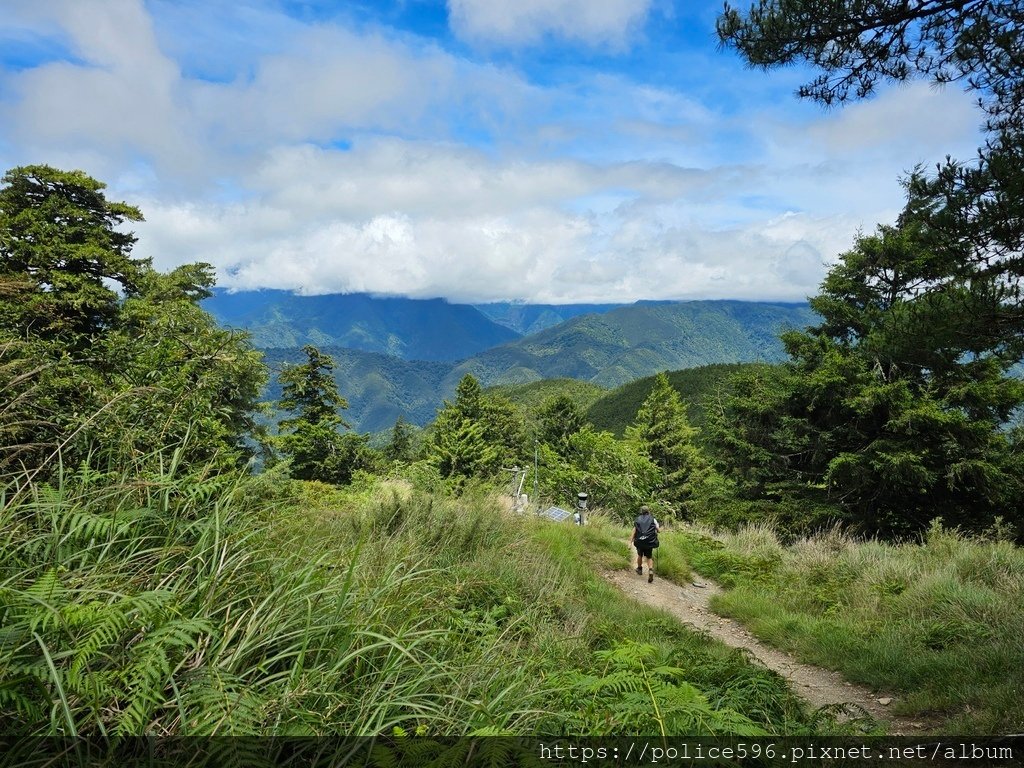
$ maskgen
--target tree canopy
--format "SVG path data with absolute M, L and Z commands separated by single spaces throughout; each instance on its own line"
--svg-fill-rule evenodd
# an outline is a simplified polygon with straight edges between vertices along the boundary
M 64 171 L 40 165 L 12 169 L 4 175 L 0 189 L 0 346 L 3 350 L 1 389 L 13 396 L 10 408 L 4 408 L 0 434 L 17 434 L 17 443 L 6 445 L 9 468 L 42 469 L 50 457 L 49 472 L 62 463 L 88 461 L 99 467 L 145 462 L 167 446 L 177 446 L 179 463 L 235 463 L 249 456 L 259 393 L 266 378 L 261 359 L 244 334 L 222 329 L 197 305 L 214 283 L 210 264 L 186 264 L 166 274 L 154 269 L 149 260 L 132 257 L 135 235 L 122 229 L 126 222 L 143 220 L 135 206 L 106 200 L 103 184 L 80 171 Z
M 79 350 L 88 344 L 89 338 L 110 325 L 119 307 L 119 295 L 107 282 L 116 283 L 128 296 L 137 291 L 142 274 L 148 269 L 148 262 L 130 257 L 136 237 L 117 228 L 127 221 L 142 221 L 142 214 L 135 206 L 107 200 L 103 192 L 105 185 L 78 171 L 61 171 L 42 164 L 11 169 L 1 178 L 0 201 L 0 283 L 20 300 L 3 302 L 0 318 L 5 326 L 16 328 L 40 338 L 60 338 L 72 349 Z
M 681 397 L 671 385 L 665 372 L 656 375 L 652 390 L 639 409 L 634 424 L 627 428 L 627 438 L 635 442 L 641 450 L 662 471 L 658 492 L 673 509 L 679 511 L 708 471 L 708 464 L 694 442 L 697 430 L 689 424 Z
M 278 422 L 280 434 L 272 441 L 275 447 L 291 461 L 290 472 L 294 478 L 342 484 L 350 480 L 354 471 L 369 463 L 368 437 L 344 432 L 349 427 L 339 412 L 347 407 L 347 401 L 340 395 L 333 373 L 335 366 L 333 358 L 311 345 L 305 345 L 302 350 L 306 357 L 306 363 L 285 366 L 278 377 L 283 389 L 278 407 L 293 414 Z
M 904 180 L 908 200 L 899 220 L 857 240 L 831 271 L 810 304 L 823 320 L 815 327 L 783 336 L 791 360 L 782 374 L 742 382 L 719 411 L 718 444 L 750 486 L 825 489 L 861 526 L 890 531 L 920 530 L 934 515 L 968 526 L 984 525 L 998 515 L 1019 516 L 1022 469 L 1014 433 L 1007 428 L 1013 412 L 1024 403 L 1024 385 L 1009 373 L 1024 355 L 1024 307 L 1020 288 L 1024 270 L 1024 67 L 1024 9 L 1019 3 L 953 0 L 842 0 L 824 5 L 808 0 L 761 0 L 745 14 L 727 5 L 717 27 L 722 43 L 736 48 L 752 65 L 768 68 L 801 61 L 821 71 L 798 93 L 827 105 L 869 96 L 880 82 L 926 77 L 938 83 L 961 82 L 976 95 L 984 114 L 985 142 L 971 162 L 947 159 L 930 172 L 918 167 Z
M 433 425 L 427 452 L 429 461 L 437 467 L 442 477 L 452 479 L 457 483 L 468 477 L 491 477 L 502 467 L 519 462 L 524 449 L 523 424 L 514 406 L 504 397 L 484 394 L 477 378 L 467 373 L 458 384 L 454 402 L 445 402 Z
M 990 117 L 989 128 L 998 131 L 1021 126 L 1022 108 L 1024 9 L 1017 0 L 845 0 L 823 3 L 818 0 L 759 0 L 745 13 L 727 2 L 716 26 L 721 43 L 735 48 L 754 66 L 769 68 L 805 61 L 822 72 L 800 88 L 799 95 L 830 104 L 867 96 L 875 91 L 879 81 L 902 81 L 915 77 L 927 77 L 938 83 L 962 81 L 979 95 L 979 101 Z

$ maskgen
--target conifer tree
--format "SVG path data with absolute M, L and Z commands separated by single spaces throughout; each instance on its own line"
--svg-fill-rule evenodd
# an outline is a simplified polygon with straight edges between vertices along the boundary
M 280 435 L 274 441 L 279 450 L 292 461 L 291 474 L 298 479 L 340 483 L 349 478 L 360 447 L 345 437 L 355 437 L 356 442 L 365 442 L 363 438 L 342 435 L 340 430 L 349 427 L 338 411 L 347 408 L 347 402 L 339 393 L 332 373 L 335 366 L 334 360 L 314 346 L 306 345 L 302 350 L 307 359 L 305 363 L 285 366 L 279 377 L 282 387 L 282 395 L 278 404 L 281 409 L 292 412 L 293 416 L 279 420 Z
M 627 439 L 636 442 L 662 473 L 662 490 L 672 504 L 681 505 L 690 497 L 696 485 L 704 478 L 708 471 L 708 463 L 694 443 L 697 430 L 688 423 L 685 406 L 678 393 L 671 385 L 666 374 L 662 371 L 655 378 L 652 390 L 638 411 L 634 424 L 627 428 Z
M 767 404 L 754 390 L 739 394 L 726 407 L 736 418 L 718 440 L 749 459 L 762 453 L 766 458 L 758 481 L 827 490 L 855 522 L 870 530 L 902 534 L 922 529 L 933 516 L 968 527 L 984 527 L 997 515 L 1023 517 L 1021 448 L 1008 424 L 1012 413 L 1024 403 L 1024 388 L 1009 372 L 1024 356 L 1024 104 L 1024 7 L 1018 2 L 932 2 L 928 0 L 844 0 L 824 5 L 813 0 L 759 0 L 745 12 L 727 4 L 717 26 L 723 44 L 735 46 L 750 64 L 767 68 L 805 61 L 820 73 L 800 89 L 800 95 L 829 105 L 869 96 L 880 82 L 927 78 L 938 84 L 958 82 L 974 93 L 983 113 L 984 142 L 970 162 L 947 159 L 929 174 L 917 167 L 906 180 L 907 204 L 898 221 L 858 240 L 829 274 L 811 305 L 824 320 L 819 326 L 783 337 L 792 361 Z
M 104 184 L 79 171 L 63 171 L 39 164 L 13 169 L 4 175 L 0 189 L 0 346 L 5 354 L 4 371 L 33 370 L 32 398 L 20 398 L 19 445 L 4 445 L 35 471 L 58 467 L 57 455 L 66 466 L 86 461 L 105 469 L 160 460 L 161 448 L 175 449 L 179 468 L 195 463 L 229 465 L 246 460 L 256 426 L 253 416 L 266 370 L 245 334 L 218 328 L 213 318 L 198 305 L 215 282 L 210 264 L 186 264 L 166 274 L 154 270 L 149 260 L 132 257 L 135 235 L 122 229 L 127 222 L 143 220 L 137 207 L 105 198 Z
M 412 460 L 414 448 L 414 427 L 399 415 L 392 429 L 389 441 L 384 450 L 384 457 L 391 462 L 407 462 Z
M 514 407 L 507 399 L 485 394 L 476 378 L 467 373 L 458 384 L 454 402 L 445 402 L 433 426 L 428 455 L 444 477 L 488 477 L 494 475 L 504 464 L 516 462 L 523 449 L 523 425 Z
M 583 414 L 576 402 L 566 395 L 559 395 L 544 402 L 539 415 L 539 436 L 540 441 L 550 446 L 561 456 L 566 456 L 569 450 L 570 439 L 572 435 L 578 432 L 583 428 L 585 421 Z

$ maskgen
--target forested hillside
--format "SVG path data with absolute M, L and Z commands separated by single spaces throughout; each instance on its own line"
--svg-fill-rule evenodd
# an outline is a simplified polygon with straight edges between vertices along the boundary
M 482 313 L 497 323 L 513 330 L 523 337 L 534 334 L 583 314 L 601 314 L 622 306 L 621 304 L 567 304 L 553 305 L 505 302 L 473 305 Z
M 715 398 L 728 391 L 728 383 L 734 375 L 769 367 L 762 363 L 709 364 L 695 368 L 666 372 L 669 382 L 685 404 L 688 420 L 696 427 L 703 430 L 707 423 L 706 402 L 707 397 Z M 655 376 L 648 376 L 625 384 L 605 394 L 590 404 L 586 411 L 587 418 L 596 428 L 609 431 L 619 436 L 623 435 L 627 426 L 633 423 L 640 408 L 653 389 L 655 382 Z
M 422 426 L 433 420 L 445 397 L 450 397 L 455 387 L 451 382 L 452 364 L 438 361 L 409 361 L 383 354 L 336 347 L 325 347 L 324 351 L 332 356 L 336 364 L 334 372 L 339 390 L 345 393 L 348 405 L 344 416 L 356 432 L 370 433 L 390 429 L 399 417 L 412 424 Z M 299 362 L 302 358 L 301 349 L 265 349 L 264 357 L 271 371 L 280 371 L 285 365 Z M 265 392 L 269 402 L 278 400 L 280 389 L 273 379 Z
M 330 345 L 321 346 L 335 358 L 337 383 L 348 399 L 347 418 L 357 432 L 376 432 L 390 427 L 398 417 L 421 427 L 433 419 L 443 400 L 452 396 L 460 379 L 469 372 L 485 386 L 538 383 L 551 379 L 570 378 L 607 389 L 666 369 L 740 361 L 779 361 L 784 351 L 773 331 L 809 323 L 814 316 L 805 305 L 783 305 L 748 302 L 709 301 L 705 302 L 642 303 L 609 311 L 601 315 L 583 315 L 538 333 L 488 350 L 456 363 L 407 361 L 393 356 Z M 272 370 L 301 359 L 300 349 L 270 348 L 264 351 Z M 268 399 L 277 399 L 273 385 L 268 391 Z
M 381 353 L 407 360 L 459 360 L 515 338 L 520 334 L 490 320 L 472 306 L 449 303 L 441 299 L 412 299 L 397 297 L 377 297 L 364 294 L 335 294 L 304 296 L 282 291 L 235 292 L 215 291 L 202 305 L 223 325 L 248 331 L 256 346 L 263 348 L 299 348 L 306 344 L 353 349 Z
M 758 361 L 775 362 L 785 357 L 778 335 L 781 330 L 803 327 L 815 321 L 815 316 L 806 305 L 719 301 L 695 301 L 662 303 L 644 302 L 596 315 L 584 315 L 525 338 L 488 350 L 460 363 L 455 369 L 455 377 L 470 373 L 487 384 L 522 383 L 547 378 L 575 378 L 611 388 L 657 372 L 717 363 Z

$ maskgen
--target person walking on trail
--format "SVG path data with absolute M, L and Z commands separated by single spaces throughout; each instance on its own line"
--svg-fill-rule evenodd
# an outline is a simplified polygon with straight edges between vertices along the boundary
M 633 530 L 630 536 L 629 543 L 636 547 L 637 557 L 636 571 L 638 575 L 643 575 L 643 561 L 646 560 L 648 572 L 648 583 L 652 583 L 654 578 L 653 550 L 659 546 L 658 535 L 660 527 L 656 519 L 652 516 L 649 508 L 645 505 L 640 508 L 640 513 L 635 521 Z

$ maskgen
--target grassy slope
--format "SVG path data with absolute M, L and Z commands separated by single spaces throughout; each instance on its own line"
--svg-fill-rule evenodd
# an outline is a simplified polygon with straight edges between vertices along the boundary
M 594 514 L 585 528 L 511 515 L 490 496 L 443 499 L 391 482 L 339 490 L 315 484 L 290 484 L 272 474 L 250 479 L 168 474 L 146 478 L 69 475 L 60 487 L 28 489 L 0 509 L 4 643 L 0 645 L 0 716 L 21 734 L 308 734 L 417 732 L 432 736 L 503 732 L 534 735 L 659 733 L 807 733 L 835 730 L 828 720 L 813 719 L 776 676 L 660 614 L 628 601 L 600 577 L 601 568 L 628 566 L 623 529 Z M 1024 556 L 1010 544 L 973 542 L 936 530 L 924 545 L 854 544 L 835 537 L 787 548 L 757 529 L 719 544 L 696 535 L 667 537 L 658 559 L 663 576 L 686 578 L 688 561 L 735 587 L 719 604 L 767 639 L 817 663 L 836 665 L 852 679 L 907 691 L 900 706 L 907 712 L 937 708 L 960 715 L 950 726 L 964 733 L 1020 729 Z
M 114 733 L 195 735 L 391 733 L 396 729 L 435 736 L 501 732 L 514 734 L 756 732 L 808 733 L 811 722 L 779 678 L 665 617 L 629 602 L 596 574 L 591 559 L 625 561 L 598 524 L 585 530 L 507 515 L 486 498 L 451 500 L 410 492 L 403 485 L 339 491 L 318 485 L 291 486 L 271 474 L 247 481 L 169 475 L 147 478 L 69 477 L 61 487 L 22 497 L 1 510 L 5 644 L 0 645 L 0 718 L 18 726 L 13 736 Z
M 758 637 L 809 662 L 839 670 L 850 680 L 904 693 L 897 704 L 899 713 L 947 718 L 946 733 L 1019 733 L 1024 727 L 1024 646 L 1019 637 L 1024 621 L 1024 552 L 1006 541 L 974 541 L 938 528 L 932 529 L 923 543 L 886 544 L 875 541 L 856 542 L 836 533 L 782 547 L 770 529 L 759 527 L 717 537 L 696 533 L 683 538 L 687 559 L 699 570 L 733 588 L 718 599 L 717 609 L 744 622 Z

